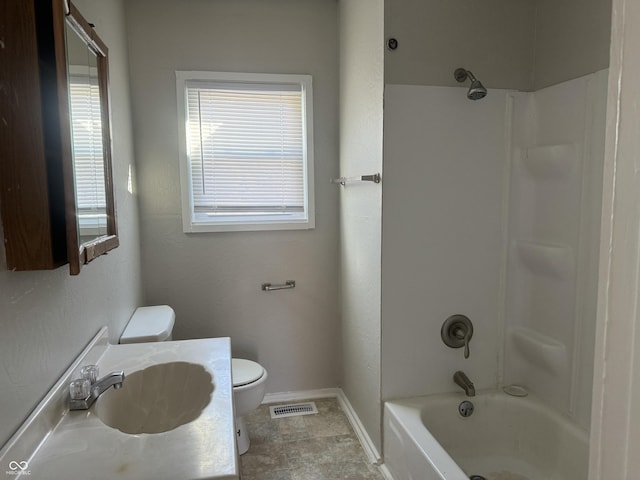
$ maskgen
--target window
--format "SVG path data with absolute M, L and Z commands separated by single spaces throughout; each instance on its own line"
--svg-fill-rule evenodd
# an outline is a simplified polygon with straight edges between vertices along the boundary
M 313 193 L 312 90 L 310 76 L 203 72 L 176 72 L 178 101 L 183 228 L 185 232 L 298 229 L 314 228 Z

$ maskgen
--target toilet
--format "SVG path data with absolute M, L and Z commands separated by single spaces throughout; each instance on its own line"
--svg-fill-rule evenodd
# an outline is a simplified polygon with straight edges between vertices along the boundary
M 267 377 L 267 372 L 261 365 L 253 361 L 245 359 L 232 358 L 232 369 L 233 389 L 235 409 L 237 442 L 239 454 L 242 455 L 248 451 L 250 443 L 244 417 L 258 408 L 262 402 L 264 397 Z
M 175 313 L 173 309 L 167 305 L 140 307 L 134 312 L 120 338 L 119 344 L 142 343 L 168 341 L 172 340 L 172 333 L 175 321 Z
M 267 372 L 259 363 L 246 359 L 232 358 L 232 367 L 233 391 L 235 410 L 235 420 L 238 451 L 241 456 L 248 451 L 250 443 L 244 417 L 259 407 L 264 397 L 267 377 Z M 166 341 L 172 340 L 172 333 L 175 321 L 175 312 L 169 305 L 138 307 L 128 323 L 120 338 L 119 343 L 123 344 Z

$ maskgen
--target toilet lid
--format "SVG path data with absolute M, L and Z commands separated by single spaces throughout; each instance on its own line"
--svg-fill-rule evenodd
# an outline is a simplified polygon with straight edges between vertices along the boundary
M 175 320 L 175 313 L 173 309 L 166 305 L 142 307 L 136 309 L 120 338 L 121 344 L 165 341 L 171 336 Z
M 264 373 L 263 367 L 259 364 L 250 360 L 242 359 L 232 358 L 232 370 L 233 386 L 236 387 L 246 385 L 254 382 L 260 379 Z

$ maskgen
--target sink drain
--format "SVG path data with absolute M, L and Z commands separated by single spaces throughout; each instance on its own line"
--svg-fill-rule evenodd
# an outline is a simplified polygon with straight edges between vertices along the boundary
M 484 477 L 480 475 L 472 475 L 471 477 L 470 475 L 470 480 L 486 480 L 485 477 Z

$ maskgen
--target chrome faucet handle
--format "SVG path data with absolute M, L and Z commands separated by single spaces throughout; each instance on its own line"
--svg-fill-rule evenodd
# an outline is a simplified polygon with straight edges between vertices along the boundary
M 92 386 L 99 378 L 99 367 L 96 365 L 87 365 L 82 367 L 80 371 L 81 378 L 89 380 Z
M 464 315 L 456 314 L 447 318 L 443 324 L 441 330 L 441 338 L 446 345 L 452 348 L 460 348 L 464 346 L 464 357 L 469 359 L 470 351 L 469 344 L 473 334 L 473 326 L 470 319 Z
M 69 392 L 71 400 L 83 400 L 89 397 L 91 390 L 91 383 L 89 379 L 81 378 L 71 381 L 69 385 Z

